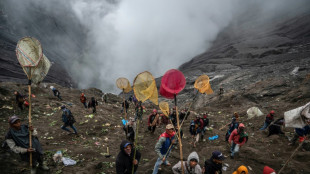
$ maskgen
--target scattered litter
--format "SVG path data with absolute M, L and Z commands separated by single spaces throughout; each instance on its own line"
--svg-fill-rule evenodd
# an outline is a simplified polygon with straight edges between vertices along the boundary
M 88 118 L 93 118 L 95 116 L 92 114 L 84 116 Z
M 148 159 L 143 159 L 144 162 L 148 162 L 150 160 Z
M 249 165 L 248 167 L 250 171 L 251 170 L 252 172 L 252 169 Z
M 53 137 L 49 137 L 47 138 L 48 140 L 55 139 Z
M 57 123 L 57 121 L 53 121 L 48 125 L 53 126 Z
M 65 166 L 74 165 L 76 164 L 76 161 L 66 157 L 63 157 L 62 160 Z
M 53 158 L 54 162 L 58 162 L 62 161 L 62 152 L 61 151 L 57 151 L 53 156 Z
M 94 142 L 96 143 L 94 144 L 99 146 L 100 144 L 100 142 Z
M 4 106 L 0 109 L 8 109 L 12 110 L 14 108 L 9 106 L 8 106 Z
M 218 139 L 218 135 L 216 135 L 212 137 L 209 137 L 209 139 L 210 141 Z
M 32 98 L 36 98 L 37 97 L 33 94 L 31 94 Z

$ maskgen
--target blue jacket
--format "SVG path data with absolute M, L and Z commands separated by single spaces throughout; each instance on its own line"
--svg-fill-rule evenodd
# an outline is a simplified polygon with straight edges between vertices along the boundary
M 307 125 L 303 128 L 295 128 L 295 132 L 296 132 L 298 136 L 305 136 L 310 133 L 310 126 L 308 125 Z

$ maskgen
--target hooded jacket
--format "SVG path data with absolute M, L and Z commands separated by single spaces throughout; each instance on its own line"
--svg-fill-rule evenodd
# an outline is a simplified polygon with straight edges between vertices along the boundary
M 185 169 L 184 173 L 187 174 L 201 174 L 202 172 L 201 168 L 199 164 L 199 157 L 198 155 L 195 151 L 193 152 L 188 156 L 187 161 L 183 161 L 184 171 Z M 175 165 L 173 166 L 172 170 L 174 174 L 181 174 L 182 172 L 181 161 L 180 161 Z M 196 164 L 195 168 L 191 168 L 189 164 L 191 159 L 196 159 L 197 161 L 197 166 Z
M 241 165 L 237 170 L 232 173 L 233 174 L 242 174 L 240 173 L 245 172 L 245 174 L 248 174 L 248 169 L 243 165 Z
M 241 142 L 239 141 L 240 139 L 240 133 L 238 132 L 240 129 L 240 127 L 244 127 L 244 126 L 241 122 L 238 128 L 239 129 L 234 129 L 229 138 L 228 142 L 229 142 L 233 141 L 234 143 L 239 145 L 241 147 L 246 141 L 246 139 L 245 136 Z
M 116 173 L 119 174 L 131 174 L 132 172 L 133 159 L 134 153 L 134 148 L 132 148 L 131 153 L 129 156 L 124 150 L 124 145 L 128 143 L 132 145 L 129 141 L 125 140 L 123 140 L 120 146 L 120 151 L 116 159 Z M 134 172 L 136 172 L 138 167 L 141 156 L 140 152 L 137 149 L 135 158 L 138 162 L 138 164 L 134 166 Z
M 274 170 L 271 168 L 267 166 L 265 166 L 263 170 L 263 174 L 276 174 L 275 170 Z

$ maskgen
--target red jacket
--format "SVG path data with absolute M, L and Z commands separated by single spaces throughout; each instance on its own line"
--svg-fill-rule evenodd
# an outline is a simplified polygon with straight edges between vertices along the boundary
M 246 141 L 246 138 L 243 138 L 243 141 L 241 143 L 239 142 L 240 136 L 238 133 L 238 129 L 234 129 L 229 138 L 228 142 L 229 142 L 233 141 L 234 143 L 240 145 L 238 146 L 242 146 Z
M 85 103 L 86 101 L 86 97 L 84 96 L 80 96 L 80 99 L 81 103 Z
M 150 126 L 152 123 L 156 119 L 157 114 L 155 115 L 153 113 L 148 116 L 148 126 Z M 156 124 L 159 124 L 159 119 L 158 118 Z M 153 120 L 151 120 L 151 117 Z M 152 117 L 153 117 L 153 118 Z
M 197 119 L 194 120 L 195 125 L 196 124 L 200 123 L 199 126 L 200 130 L 203 130 L 204 126 L 204 124 L 203 119 L 199 118 L 199 120 Z

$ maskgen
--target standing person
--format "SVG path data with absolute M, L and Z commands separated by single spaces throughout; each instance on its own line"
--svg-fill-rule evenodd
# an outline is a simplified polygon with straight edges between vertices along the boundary
M 61 108 L 63 112 L 62 115 L 62 120 L 64 123 L 64 124 L 61 128 L 66 131 L 70 133 L 71 135 L 71 131 L 67 128 L 65 127 L 69 126 L 73 129 L 76 135 L 77 135 L 77 131 L 73 124 L 76 122 L 71 112 L 68 108 L 65 107 L 65 105 L 62 105 Z
M 138 101 L 134 95 L 132 99 L 133 100 L 135 107 Z
M 127 140 L 128 140 L 133 143 L 135 138 L 135 130 L 136 126 L 135 121 L 133 118 L 129 118 L 129 122 L 127 122 L 125 126 L 124 125 L 123 129 L 125 132 L 125 133 Z
M 16 97 L 16 103 L 21 110 L 23 110 L 23 105 L 25 100 L 24 96 L 19 93 L 20 92 L 15 91 L 14 94 Z
M 264 130 L 270 125 L 273 120 L 274 122 L 274 116 L 275 112 L 276 111 L 272 110 L 270 112 L 266 117 L 264 124 L 262 128 L 260 128 L 260 130 Z
M 213 151 L 212 154 L 211 158 L 205 161 L 205 164 L 203 170 L 202 170 L 204 174 L 222 174 L 222 165 L 223 161 L 225 158 L 223 154 L 219 151 Z
M 140 101 L 136 103 L 135 108 L 136 113 L 135 116 L 135 120 L 139 119 L 142 124 L 142 121 L 143 109 L 142 102 Z
M 159 124 L 159 114 L 158 114 L 156 109 L 153 109 L 153 111 L 148 117 L 148 130 L 152 132 L 150 133 L 154 133 L 155 130 L 157 125 Z
M 198 155 L 195 151 L 191 153 L 190 154 L 187 159 L 187 161 L 183 161 L 184 174 L 202 174 L 202 170 L 199 164 L 199 157 Z M 181 160 L 178 163 L 173 166 L 172 170 L 174 174 L 182 174 Z
M 129 141 L 125 140 L 123 140 L 120 145 L 120 151 L 116 159 L 116 173 L 119 174 L 132 174 L 132 168 L 134 163 L 134 173 L 136 173 L 141 156 L 140 152 L 137 149 L 136 151 L 135 160 L 134 157 L 134 152 L 135 148 L 133 146 Z
M 238 117 L 234 117 L 233 116 L 232 121 L 229 125 L 228 124 L 229 128 L 225 136 L 225 141 L 229 141 L 228 140 L 233 130 L 238 129 L 239 125 Z
M 104 94 L 103 98 L 105 103 L 107 103 L 108 98 L 107 95 L 108 94 Z
M 246 166 L 242 165 L 237 169 L 237 170 L 232 173 L 233 174 L 248 174 L 248 170 Z
M 122 108 L 121 113 L 123 113 L 125 107 L 126 110 L 126 113 L 128 113 L 129 104 L 127 100 L 125 100 L 122 104 Z
M 170 166 L 171 166 L 167 159 L 172 148 L 169 147 L 176 142 L 175 138 L 175 134 L 174 127 L 172 124 L 168 124 L 166 127 L 166 131 L 160 135 L 158 140 L 155 146 L 155 152 L 157 153 L 158 157 L 153 170 L 153 174 L 157 174 L 158 172 L 159 166 L 164 163 L 165 165 Z
M 206 112 L 203 116 L 202 121 L 203 119 L 203 126 L 202 135 L 201 136 L 203 141 L 207 141 L 204 139 L 204 135 L 205 133 L 208 129 L 209 123 L 209 119 L 207 118 L 208 114 Z
M 8 121 L 10 126 L 10 128 L 8 132 L 5 137 L 5 142 L 12 151 L 16 153 L 20 154 L 22 160 L 25 161 L 29 162 L 30 156 L 29 154 L 32 153 L 32 157 L 33 167 L 31 170 L 31 174 L 35 174 L 36 172 L 36 164 L 39 163 L 39 167 L 44 170 L 49 170 L 49 169 L 43 162 L 43 153 L 41 145 L 37 137 L 36 136 L 36 131 L 33 131 L 33 127 L 32 126 L 28 127 L 28 125 L 22 125 L 19 117 L 17 116 L 11 116 Z M 29 146 L 29 129 L 32 133 L 32 146 L 30 149 Z
M 131 104 L 133 101 L 133 97 L 134 96 L 130 95 L 129 99 L 128 99 Z
M 170 115 L 169 114 L 169 118 L 173 125 L 176 126 L 177 122 L 176 113 L 176 108 L 174 107 Z
M 222 85 L 221 85 L 219 89 L 219 94 L 221 97 L 224 93 L 224 89 Z
M 189 143 L 192 144 L 195 146 L 193 147 L 197 147 L 194 145 L 195 141 L 196 137 L 195 139 L 196 135 L 196 129 L 195 124 L 193 119 L 190 123 L 189 131 L 192 137 L 192 141 Z
M 247 140 L 248 136 L 244 129 L 245 129 L 245 127 L 243 123 L 240 123 L 238 129 L 235 129 L 231 134 L 228 141 L 230 143 L 231 147 L 231 157 L 233 160 L 235 153 L 239 152 L 239 148 L 240 149 L 242 145 L 244 145 Z
M 60 93 L 54 86 L 50 86 L 50 88 L 52 91 L 55 97 L 56 95 L 58 99 L 61 100 L 63 99 L 61 98 Z
M 194 120 L 196 132 L 196 139 L 193 146 L 196 147 L 196 143 L 200 142 L 199 141 L 200 136 L 202 136 L 203 139 L 202 130 L 203 132 L 203 120 L 199 117 L 201 116 L 197 115 L 195 120 Z
M 165 127 L 169 122 L 168 116 L 163 115 L 165 114 L 160 114 L 161 118 L 161 122 Z
M 83 107 L 87 108 L 87 104 L 86 101 L 87 103 L 86 99 L 87 100 L 84 94 L 85 93 L 81 93 L 80 98 L 80 102 L 85 106 Z
M 97 100 L 93 97 L 91 97 L 91 99 L 88 104 L 88 108 L 94 107 L 93 108 L 93 113 L 96 113 L 96 106 L 98 106 L 98 104 Z

